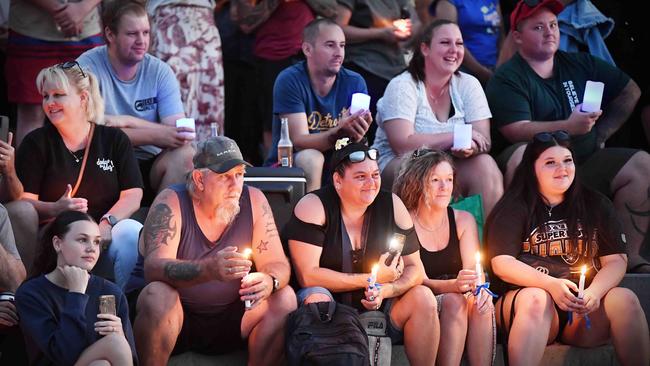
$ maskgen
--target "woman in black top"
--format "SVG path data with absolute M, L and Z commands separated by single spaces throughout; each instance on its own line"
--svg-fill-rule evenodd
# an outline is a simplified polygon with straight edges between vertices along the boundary
M 42 107 L 50 123 L 29 133 L 24 139 L 16 153 L 16 172 L 25 189 L 21 199 L 31 202 L 38 213 L 41 223 L 49 222 L 60 213 L 67 210 L 86 212 L 98 223 L 104 244 L 108 248 L 94 271 L 111 276 L 112 271 L 116 282 L 121 288 L 125 285 L 137 258 L 137 241 L 141 224 L 128 218 L 139 208 L 142 195 L 142 180 L 132 147 L 126 134 L 117 128 L 104 126 L 104 106 L 96 77 L 86 70 L 82 70 L 78 63 L 73 61 L 40 70 L 36 81 L 37 87 L 43 98 Z
M 441 332 L 438 356 L 438 365 L 459 365 L 467 342 L 468 360 L 471 365 L 488 365 L 492 363 L 494 342 L 493 317 L 493 306 L 491 296 L 484 290 L 480 291 L 479 296 L 472 296 L 476 286 L 475 255 L 479 250 L 478 230 L 474 217 L 468 212 L 454 209 L 449 206 L 455 182 L 455 169 L 451 157 L 443 152 L 427 149 L 418 149 L 404 161 L 394 186 L 394 192 L 401 198 L 412 217 L 421 247 L 420 254 L 426 274 L 423 284 L 431 289 L 437 298 Z M 480 283 L 484 282 L 483 275 Z
M 623 365 L 650 365 L 650 338 L 644 313 L 635 294 L 627 289 L 616 287 L 626 271 L 625 240 L 611 202 L 601 195 L 589 190 L 578 182 L 568 133 L 564 131 L 538 133 L 526 148 L 521 162 L 507 191 L 487 220 L 486 235 L 492 270 L 509 290 L 497 302 L 497 324 L 507 343 L 508 357 L 511 365 L 531 365 L 540 363 L 546 345 L 557 339 L 564 343 L 585 348 L 599 346 L 612 340 L 619 362 Z M 578 295 L 580 271 L 583 267 L 588 271 L 582 298 Z

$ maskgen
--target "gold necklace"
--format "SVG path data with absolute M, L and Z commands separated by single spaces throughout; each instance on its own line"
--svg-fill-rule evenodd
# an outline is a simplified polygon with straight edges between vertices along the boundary
M 419 217 L 418 212 L 419 211 L 416 211 L 415 216 L 415 220 L 419 225 L 423 229 L 428 232 L 435 232 L 439 230 L 444 224 L 447 220 L 447 215 L 444 215 L 440 223 L 436 227 L 432 229 L 424 225 Z
M 427 92 L 428 96 L 432 99 L 433 103 L 433 104 L 437 105 L 438 104 L 438 100 L 440 100 L 445 93 L 447 91 L 448 91 L 449 86 L 449 82 L 447 82 L 441 89 L 437 97 L 433 95 L 429 88 L 428 88 L 425 83 L 425 89 Z

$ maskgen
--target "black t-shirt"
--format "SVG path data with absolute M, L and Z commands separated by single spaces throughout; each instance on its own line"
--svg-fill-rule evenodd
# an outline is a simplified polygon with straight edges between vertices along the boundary
M 99 220 L 118 200 L 121 191 L 133 188 L 143 188 L 142 179 L 132 147 L 126 134 L 117 128 L 96 125 L 83 177 L 75 197 L 86 198 L 88 202 L 88 212 L 95 220 Z M 69 183 L 74 188 L 81 166 L 84 149 L 74 152 L 68 150 L 56 128 L 49 122 L 44 127 L 34 130 L 25 137 L 16 154 L 16 170 L 26 192 L 38 195 L 41 202 L 54 202 L 60 199 Z
M 542 79 L 517 52 L 507 63 L 497 69 L 486 88 L 486 94 L 493 117 L 493 124 L 497 129 L 521 120 L 542 121 L 552 121 L 568 119 L 575 106 L 583 102 L 584 91 L 587 80 L 600 81 L 605 84 L 601 109 L 605 110 L 610 101 L 619 95 L 631 78 L 622 71 L 598 58 L 585 53 L 570 53 L 559 51 L 554 56 L 553 76 L 547 79 Z M 572 137 L 572 142 L 578 162 L 582 162 L 598 149 L 596 142 L 596 128 L 586 134 Z
M 598 224 L 594 225 L 595 229 L 592 240 L 586 246 L 585 234 L 580 230 L 577 238 L 570 233 L 567 226 L 567 206 L 564 202 L 552 208 L 550 212 L 550 217 L 541 224 L 533 221 L 530 227 L 526 227 L 529 211 L 523 201 L 510 212 L 496 217 L 487 230 L 487 245 L 489 258 L 501 255 L 506 255 L 517 257 L 524 253 L 529 255 L 547 259 L 559 266 L 568 267 L 571 274 L 571 280 L 579 277 L 581 266 L 586 265 L 588 269 L 588 283 L 600 267 L 598 257 L 621 253 L 625 254 L 625 242 L 622 228 L 612 204 L 606 197 L 594 192 L 593 201 L 590 205 L 596 214 Z

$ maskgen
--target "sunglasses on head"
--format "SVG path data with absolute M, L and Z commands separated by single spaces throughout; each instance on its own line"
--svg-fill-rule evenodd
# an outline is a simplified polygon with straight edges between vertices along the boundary
M 539 142 L 546 143 L 551 141 L 554 139 L 557 141 L 566 141 L 570 140 L 570 136 L 567 131 L 561 130 L 550 132 L 544 132 L 538 133 L 534 135 L 534 140 Z
M 418 158 L 428 154 L 434 152 L 435 150 L 428 148 L 420 148 L 416 150 L 415 150 L 412 155 L 412 158 Z
M 373 160 L 377 160 L 378 153 L 376 149 L 370 149 L 366 151 L 357 151 L 353 152 L 346 157 L 353 163 L 357 163 L 361 162 L 365 160 L 366 156 L 370 159 Z
M 66 70 L 76 67 L 74 66 L 78 67 L 79 70 L 84 78 L 87 76 L 77 61 L 69 61 L 67 62 L 61 63 L 57 65 L 59 67 L 64 70 Z

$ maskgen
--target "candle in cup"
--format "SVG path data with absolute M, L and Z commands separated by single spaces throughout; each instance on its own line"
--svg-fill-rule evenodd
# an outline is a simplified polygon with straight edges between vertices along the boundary
M 482 267 L 480 262 L 481 258 L 480 252 L 478 250 L 475 255 L 476 264 L 475 265 L 475 270 L 477 277 L 476 281 L 476 285 L 479 286 L 482 282 L 482 278 L 483 274 Z
M 374 264 L 372 268 L 371 273 L 369 287 L 370 289 L 374 288 L 376 283 L 379 266 L 378 264 Z
M 251 254 L 252 254 L 252 249 L 248 248 L 247 248 L 243 251 L 243 255 L 247 258 L 245 259 L 249 259 Z M 251 308 L 252 304 L 251 300 L 245 300 L 245 308 L 247 309 Z M 242 279 L 243 281 L 243 278 Z
M 586 265 L 583 265 L 581 269 L 581 273 L 579 281 L 579 283 L 578 298 L 582 299 L 584 295 L 585 276 L 586 272 Z

